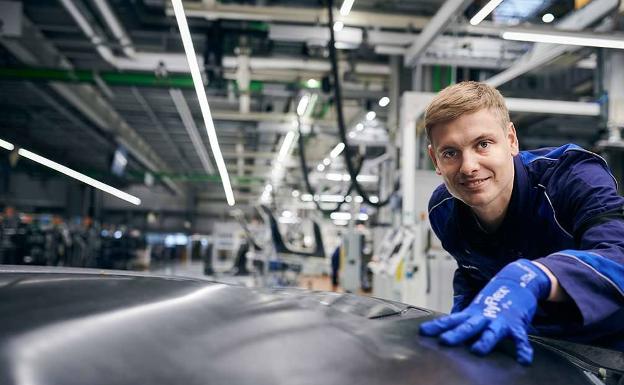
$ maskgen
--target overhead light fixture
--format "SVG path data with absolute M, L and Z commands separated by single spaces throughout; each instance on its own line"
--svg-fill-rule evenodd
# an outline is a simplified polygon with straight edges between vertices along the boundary
M 172 99 L 184 126 L 191 140 L 193 146 L 199 158 L 204 169 L 207 174 L 214 174 L 214 168 L 211 162 L 207 151 L 189 107 L 183 93 L 180 89 L 170 89 L 169 92 Z
M 374 204 L 379 202 L 379 198 L 376 196 L 372 196 L 369 198 L 370 202 L 374 203 Z
M 545 23 L 551 23 L 555 19 L 554 15 L 550 13 L 547 13 L 542 16 L 542 21 Z
M 326 175 L 326 179 L 332 181 L 350 181 L 351 179 L 350 175 L 348 174 L 332 173 L 327 173 Z M 362 183 L 371 182 L 377 182 L 379 178 L 375 175 L 358 175 L 356 179 L 359 182 L 364 182 Z
M 558 44 L 605 48 L 620 49 L 624 49 L 624 39 L 620 38 L 603 37 L 579 36 L 579 34 L 566 33 L 562 32 L 539 33 L 533 32 L 526 32 L 506 31 L 502 33 L 502 38 L 508 40 Z
M 358 203 L 363 203 L 363 197 L 361 196 L 356 196 L 354 199 L 355 202 Z
M 376 115 L 377 114 L 373 111 L 369 111 L 366 115 L 366 119 L 369 121 L 371 121 L 375 119 Z
M 341 142 L 340 143 L 336 145 L 334 149 L 330 152 L 330 156 L 331 158 L 335 158 L 341 154 L 345 147 L 345 144 Z
M 228 205 L 235 206 L 235 201 L 234 196 L 226 166 L 220 149 L 216 132 L 207 99 L 192 40 L 181 0 L 172 0 L 173 7 L 190 70 L 203 118 L 206 128 L 211 148 L 219 173 L 224 189 Z
M 313 201 L 314 198 L 312 194 L 302 194 L 301 196 L 301 200 L 304 201 L 309 202 Z
M 340 9 L 340 14 L 343 16 L 348 16 L 354 3 L 354 0 L 344 0 L 342 5 Z
M 324 160 L 323 158 L 323 163 L 325 166 L 329 166 L 331 164 L 331 160 L 329 158 L 325 158 Z
M 344 23 L 341 21 L 336 21 L 333 26 L 333 30 L 336 32 L 338 32 L 342 31 L 344 27 Z
M 338 226 L 345 226 L 349 224 L 349 221 L 347 220 L 333 220 L 333 223 Z
M 293 131 L 289 131 L 286 135 L 283 141 L 277 158 L 277 162 L 278 164 L 282 164 L 286 158 L 286 157 L 290 151 L 292 145 L 297 134 Z
M 320 201 L 323 202 L 327 202 L 340 203 L 344 201 L 344 197 L 341 195 L 336 195 L 327 194 L 323 195 L 320 195 Z
M 124 192 L 111 186 L 101 182 L 83 174 L 51 160 L 22 148 L 18 150 L 18 154 L 21 156 L 29 159 L 82 182 L 124 200 L 137 206 L 141 204 L 141 200 L 137 197 Z
M 293 190 L 291 194 L 292 194 L 292 197 L 296 198 L 300 196 L 300 192 L 297 190 Z
M 294 224 L 299 222 L 299 219 L 295 217 L 281 217 L 277 220 L 281 223 L 284 224 Z
M 378 103 L 380 107 L 386 107 L 390 102 L 390 98 L 385 96 L 381 98 Z
M 364 124 L 362 123 L 358 123 L 356 126 L 356 131 L 362 131 L 364 128 Z
M 0 147 L 1 147 L 7 150 L 12 151 L 13 151 L 15 147 L 14 146 L 12 143 L 5 141 L 1 139 L 0 140 Z
M 343 181 L 343 178 L 345 176 L 349 179 L 344 179 L 346 181 L 350 180 L 350 176 L 348 174 L 332 173 L 327 173 L 326 175 L 326 179 L 332 181 Z
M 305 93 L 301 98 L 298 104 L 297 109 L 297 113 L 300 117 L 303 116 L 308 106 L 310 98 L 310 94 Z
M 477 14 L 470 19 L 470 24 L 474 26 L 478 25 L 478 24 L 486 18 L 503 0 L 490 0 L 481 10 L 477 12 Z
M 347 212 L 334 212 L 330 214 L 330 219 L 335 220 L 351 220 L 352 216 L 351 213 Z M 365 221 L 369 219 L 369 215 L 365 213 L 360 213 L 356 216 L 357 220 L 364 221 Z
M 348 135 L 348 137 L 352 139 L 355 138 L 356 134 L 355 132 L 350 132 Z
M 306 86 L 309 88 L 317 88 L 320 86 L 320 82 L 317 79 L 311 78 L 306 81 Z
M 317 169 L 320 173 L 321 172 L 325 170 L 325 165 L 323 165 L 322 163 L 317 165 Z
M 351 214 L 347 212 L 333 212 L 330 214 L 330 218 L 333 220 L 350 220 L 351 218 Z

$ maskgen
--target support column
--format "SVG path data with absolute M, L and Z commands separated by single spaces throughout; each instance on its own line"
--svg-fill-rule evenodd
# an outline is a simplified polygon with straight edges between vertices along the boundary
M 250 49 L 246 45 L 246 41 L 243 39 L 241 46 L 237 48 L 237 61 L 238 66 L 236 76 L 239 92 L 239 100 L 240 104 L 239 107 L 240 113 L 245 114 L 250 113 L 250 106 L 251 102 L 250 97 L 250 85 L 251 81 L 250 64 Z
M 244 147 L 243 142 L 244 138 L 241 133 L 241 135 L 239 138 L 239 142 L 237 142 L 235 146 L 235 150 L 237 158 L 237 176 L 240 177 L 244 177 Z
M 607 140 L 600 143 L 605 147 L 605 156 L 614 175 L 618 182 L 620 195 L 624 193 L 624 151 L 622 147 L 624 143 L 621 132 L 624 127 L 624 89 L 622 86 L 624 83 L 624 52 L 617 50 L 602 50 L 604 60 L 602 62 L 603 87 L 608 97 L 606 116 L 608 135 Z

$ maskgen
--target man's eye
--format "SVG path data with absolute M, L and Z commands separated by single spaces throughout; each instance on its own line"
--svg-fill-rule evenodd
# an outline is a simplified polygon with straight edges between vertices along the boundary
M 478 143 L 481 148 L 485 148 L 489 147 L 490 143 L 487 141 L 482 141 Z
M 451 158 L 455 156 L 456 155 L 456 151 L 452 150 L 447 150 L 449 151 L 444 151 L 442 155 L 443 155 L 444 158 Z

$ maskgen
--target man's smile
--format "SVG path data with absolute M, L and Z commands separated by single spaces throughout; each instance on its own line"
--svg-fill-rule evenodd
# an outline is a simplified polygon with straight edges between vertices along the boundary
M 467 189 L 477 189 L 481 187 L 486 181 L 490 179 L 490 177 L 485 177 L 487 178 L 480 178 L 461 181 L 460 184 L 463 187 Z

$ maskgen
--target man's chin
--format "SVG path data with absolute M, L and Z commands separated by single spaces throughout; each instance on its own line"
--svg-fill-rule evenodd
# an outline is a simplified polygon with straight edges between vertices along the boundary
M 458 194 L 457 198 L 467 205 L 473 208 L 478 208 L 487 205 L 489 202 L 487 195 L 483 193 L 477 194 Z

